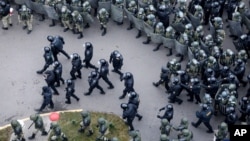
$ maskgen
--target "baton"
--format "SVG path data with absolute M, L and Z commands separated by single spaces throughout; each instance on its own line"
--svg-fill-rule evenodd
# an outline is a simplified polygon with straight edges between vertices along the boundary
M 27 128 L 30 129 L 31 127 L 34 123 L 33 121 L 30 126 Z

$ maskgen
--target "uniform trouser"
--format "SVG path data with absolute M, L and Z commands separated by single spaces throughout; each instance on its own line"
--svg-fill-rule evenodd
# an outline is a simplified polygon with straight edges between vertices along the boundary
M 178 102 L 179 103 L 183 101 L 179 98 L 178 98 L 176 94 L 171 94 L 170 99 L 172 102 Z
M 196 128 L 197 127 L 202 123 L 210 130 L 208 131 L 213 131 L 212 127 L 209 122 L 203 122 L 200 118 L 195 124 Z
M 92 125 L 86 126 L 84 125 L 82 121 L 81 120 L 80 125 L 81 129 L 84 130 L 92 131 L 93 133 L 93 130 L 91 126 Z
M 168 81 L 165 81 L 161 79 L 156 83 L 158 85 L 163 84 L 163 82 L 166 90 L 170 90 L 169 89 Z M 165 82 L 166 83 L 164 83 L 164 82 Z
M 232 20 L 232 16 L 233 12 L 231 11 L 227 11 L 227 14 L 228 20 Z
M 130 129 L 130 131 L 134 130 L 134 127 L 132 121 L 133 123 L 134 118 L 127 118 L 127 123 Z
M 70 56 L 62 49 L 61 50 L 57 50 L 69 59 L 70 59 Z
M 134 89 L 134 88 L 129 87 L 125 87 L 125 89 L 123 91 L 123 95 L 120 97 L 125 97 L 127 93 L 129 93 L 135 90 Z
M 79 74 L 77 76 L 81 77 L 81 70 L 80 69 L 76 70 L 78 69 L 72 69 L 70 72 L 71 77 L 74 79 L 76 79 L 75 73 Z
M 25 134 L 21 133 L 17 135 L 16 136 L 13 140 L 14 141 L 25 141 L 24 135 Z
M 68 28 L 71 30 L 73 29 L 72 25 L 71 25 L 69 20 L 64 21 L 63 19 L 62 22 L 65 29 Z
M 3 27 L 6 28 L 8 28 L 8 25 L 11 24 L 12 24 L 11 18 L 9 14 L 3 17 L 2 18 Z
M 56 56 L 60 53 L 57 51 L 52 51 L 52 56 L 53 54 L 54 61 L 58 61 L 58 57 Z
M 44 72 L 50 65 L 51 64 L 46 63 L 45 64 L 42 70 L 40 71 Z
M 247 91 L 246 97 L 248 97 L 249 99 L 250 95 L 250 86 Z
M 199 94 L 194 94 L 196 101 L 197 102 L 201 103 L 201 99 Z
M 85 61 L 85 67 L 88 68 L 88 67 L 91 68 L 96 69 L 96 65 L 95 67 L 94 65 L 90 63 L 90 59 L 89 61 Z
M 44 102 L 46 101 L 44 101 L 39 110 L 40 111 L 42 111 L 48 104 L 46 103 Z M 51 105 L 49 106 L 53 109 L 54 108 L 54 104 L 51 98 L 49 105 Z
M 121 77 L 122 73 L 122 71 L 121 73 L 120 68 L 115 68 L 114 66 L 114 72 L 118 73 Z
M 83 25 L 81 24 L 77 24 L 76 23 L 75 28 L 78 32 L 83 32 Z
M 96 88 L 100 90 L 102 92 L 104 92 L 103 88 L 98 84 L 95 86 L 90 86 L 89 91 L 88 93 L 91 94 L 94 88 Z
M 57 85 L 60 85 L 60 80 L 64 85 L 64 81 L 66 81 L 60 76 L 61 77 L 56 77 L 56 81 Z
M 209 16 L 210 18 L 210 11 L 204 11 L 204 24 L 208 24 L 209 22 L 209 18 L 210 20 Z
M 41 128 L 36 128 L 35 132 L 34 130 L 33 133 L 33 134 L 37 134 L 39 131 L 44 132 L 45 132 L 45 128 L 43 127 Z
M 100 22 L 101 27 L 106 28 L 107 28 L 107 23 Z
M 54 83 L 52 84 L 48 84 L 48 88 L 49 87 L 53 90 L 54 94 L 59 94 L 59 93 L 56 88 L 55 89 Z
M 27 26 L 29 28 L 27 29 L 31 31 L 32 29 L 32 24 L 31 20 L 25 20 L 23 21 L 22 22 L 23 26 Z
M 61 138 L 64 139 L 61 141 L 64 141 L 66 137 L 67 136 L 63 133 L 60 134 L 62 135 L 55 135 L 51 136 L 50 140 L 52 141 L 56 141 Z
M 71 101 L 70 97 L 72 97 L 76 99 L 76 100 L 80 100 L 79 99 L 74 93 L 68 93 L 70 94 L 66 94 L 66 98 L 69 103 L 71 103 Z
M 111 87 L 113 87 L 113 85 L 108 78 L 107 75 L 103 75 L 105 76 L 100 76 L 99 80 L 101 78 Z

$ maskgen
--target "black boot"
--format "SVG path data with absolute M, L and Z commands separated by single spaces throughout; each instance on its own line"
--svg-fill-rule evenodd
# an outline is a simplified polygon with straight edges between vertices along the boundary
M 106 28 L 104 28 L 102 34 L 103 37 L 106 33 Z
M 90 136 L 93 135 L 93 130 L 88 130 L 89 134 L 86 136 Z
M 129 30 L 133 29 L 133 23 L 131 21 L 130 24 L 128 28 L 126 29 Z
M 22 137 L 21 141 L 26 141 L 24 137 Z
M 78 131 L 78 132 L 83 133 L 84 133 L 84 129 L 81 127 Z
M 62 31 L 65 32 L 69 30 L 69 28 L 66 28 Z
M 138 30 L 138 34 L 137 34 L 136 38 L 140 38 L 141 36 L 141 30 Z
M 37 74 L 42 74 L 43 72 L 43 70 L 39 70 L 38 72 L 37 70 Z
M 160 44 L 158 44 L 156 48 L 152 50 L 155 51 L 159 50 L 159 49 L 162 44 L 161 42 Z
M 101 25 L 100 30 L 103 30 L 104 29 L 103 25 Z
M 83 37 L 83 33 L 81 32 L 80 31 L 78 38 L 79 39 L 81 39 Z
M 42 14 L 39 20 L 40 21 L 44 21 L 45 19 L 45 15 Z
M 52 24 L 48 25 L 51 27 L 55 26 L 55 20 L 52 20 Z
M 30 140 L 31 140 L 35 138 L 35 134 L 34 133 L 29 137 L 27 138 Z
M 150 37 L 147 37 L 147 40 L 142 43 L 144 44 L 149 44 L 151 40 Z
M 43 131 L 41 135 L 44 136 L 48 135 L 48 132 L 47 131 Z
M 159 85 L 159 83 L 152 82 L 154 83 L 152 84 L 156 87 L 160 86 Z
M 87 23 L 84 27 L 84 29 L 86 29 L 90 27 L 89 23 Z
M 172 48 L 170 48 L 168 54 L 165 55 L 167 56 L 171 56 L 172 54 Z
M 183 54 L 182 56 L 181 54 L 179 62 L 182 62 L 184 58 Z

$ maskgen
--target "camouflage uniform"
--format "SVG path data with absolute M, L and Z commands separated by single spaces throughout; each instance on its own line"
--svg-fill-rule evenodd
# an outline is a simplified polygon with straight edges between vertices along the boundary
M 109 15 L 108 11 L 104 8 L 101 8 L 98 12 L 97 18 L 99 21 L 101 26 L 100 29 L 103 30 L 102 35 L 103 36 L 106 34 L 107 30 L 107 24 L 109 20 Z
M 246 50 L 241 50 L 237 53 L 236 58 L 237 59 L 242 59 L 246 64 L 247 62 L 248 56 Z
M 72 20 L 71 11 L 65 6 L 63 6 L 61 10 L 61 22 L 63 23 L 64 29 L 63 31 L 66 32 L 68 29 L 73 30 L 73 28 L 70 22 Z
M 189 75 L 194 77 L 199 75 L 199 74 L 201 70 L 201 66 L 199 62 L 200 61 L 195 60 L 197 59 L 193 59 L 191 60 L 187 63 L 186 70 Z
M 91 126 L 91 117 L 89 112 L 88 111 L 84 111 L 82 112 L 81 113 L 82 117 L 82 121 L 80 123 L 80 129 L 78 131 L 82 133 L 84 133 L 84 130 L 88 130 L 88 134 L 89 132 L 88 136 L 91 136 L 93 134 L 93 130 Z
M 199 18 L 201 25 L 204 21 L 204 13 L 202 7 L 199 5 L 195 5 L 195 9 L 194 16 L 198 18 Z
M 194 32 L 193 39 L 194 41 L 198 41 L 199 42 L 202 38 L 203 40 L 204 35 L 203 26 L 201 25 L 197 27 Z
M 103 118 L 99 118 L 98 121 L 99 134 L 97 138 L 95 139 L 97 140 L 101 140 L 106 141 L 107 139 L 108 138 L 104 136 L 107 135 L 109 132 L 109 128 L 108 121 Z
M 182 33 L 179 37 L 178 39 L 177 37 L 177 41 L 181 44 L 185 46 L 185 47 L 180 50 L 186 50 L 188 45 L 189 45 L 189 39 L 188 34 L 184 32 L 185 33 Z M 184 59 L 184 56 L 185 54 L 178 52 L 180 53 L 176 54 L 176 57 L 180 57 L 179 63 L 180 62 Z
M 30 34 L 32 30 L 33 16 L 32 12 L 28 7 L 27 9 L 26 5 L 22 5 L 22 8 L 19 10 L 18 15 L 18 19 L 19 23 L 22 22 L 23 24 L 23 29 L 26 29 L 28 26 L 28 30 L 27 34 Z
M 138 19 L 144 21 L 146 17 L 146 16 L 145 12 L 143 8 L 139 8 L 139 10 L 136 16 Z M 141 37 L 141 32 L 142 34 L 141 29 L 138 29 L 138 33 L 136 37 L 137 38 Z
M 124 5 L 124 0 L 115 0 L 114 5 L 118 8 L 119 8 L 120 11 L 122 11 L 122 14 L 121 12 L 122 15 L 118 15 L 121 17 L 122 17 L 122 21 L 117 21 L 113 20 L 118 24 L 116 25 L 122 25 L 123 24 L 123 12 Z M 115 14 L 116 14 L 116 13 L 115 12 Z
M 154 33 L 159 35 L 164 36 L 165 32 L 165 28 L 162 22 L 158 22 L 155 27 L 154 32 Z M 160 46 L 164 44 L 163 43 L 159 43 L 155 49 L 152 50 L 155 51 L 159 50 Z
M 178 136 L 179 140 L 191 141 L 193 139 L 193 135 L 192 131 L 189 130 L 189 129 L 186 129 L 182 130 L 182 131 L 181 135 Z
M 235 60 L 235 54 L 231 49 L 227 49 L 227 50 L 223 52 L 221 57 L 220 58 L 220 64 L 224 66 L 229 66 L 233 64 Z
M 12 26 L 12 22 L 10 13 L 10 9 L 11 9 L 10 5 L 5 2 L 6 1 L 1 1 L 0 4 L 0 18 L 2 21 L 3 25 L 2 29 L 7 30 L 8 30 L 8 26 Z
M 215 133 L 216 141 L 224 141 L 226 138 L 228 134 L 228 127 L 226 123 L 224 122 L 223 122 L 219 125 L 218 126 L 218 131 L 219 132 Z
M 128 134 L 132 137 L 132 140 L 134 141 L 141 141 L 141 136 L 139 131 L 138 130 L 134 131 L 136 130 L 132 131 Z
M 48 134 L 45 129 L 42 117 L 38 114 L 35 114 L 30 116 L 30 120 L 32 120 L 35 125 L 35 127 L 36 131 L 34 132 L 33 132 L 32 136 L 29 137 L 29 139 L 34 139 L 38 131 L 41 131 L 42 132 L 41 136 L 42 134 L 44 136 Z
M 167 63 L 167 67 L 170 71 L 172 75 L 173 74 L 176 75 L 177 73 L 177 71 L 181 70 L 181 65 L 175 58 L 173 59 L 168 62 Z
M 74 29 L 73 29 L 76 34 L 79 34 L 78 39 L 81 39 L 83 36 L 83 18 L 79 12 L 75 10 L 76 11 L 73 11 L 71 15 L 72 15 L 73 21 L 73 25 Z
M 83 18 L 87 19 L 86 18 L 91 15 L 91 10 L 92 8 L 89 2 L 90 1 L 85 1 L 82 5 L 82 14 Z M 84 28 L 89 28 L 90 27 L 89 22 L 90 21 L 84 21 L 85 25 Z
M 165 36 L 166 38 L 173 39 L 173 41 L 176 37 L 176 33 L 175 29 L 171 26 L 168 26 L 166 29 Z M 169 49 L 169 53 L 165 55 L 170 56 L 172 55 L 172 48 L 168 47 L 165 47 Z
M 156 18 L 154 14 L 149 14 L 148 16 L 147 14 L 147 19 L 145 23 L 146 24 L 147 24 L 152 27 L 154 27 L 156 23 Z M 147 40 L 142 43 L 145 44 L 149 44 L 151 40 L 150 36 L 151 35 L 147 34 Z
M 133 0 L 129 2 L 127 9 L 133 16 L 136 16 L 137 12 L 138 9 L 135 1 Z M 133 29 L 133 20 L 131 20 L 130 23 L 129 27 L 126 29 L 129 30 Z
M 58 139 L 62 139 L 62 141 L 68 141 L 67 137 L 66 136 L 61 130 L 60 126 L 56 123 L 52 122 L 50 125 L 50 129 L 52 130 L 52 136 L 50 138 L 51 141 L 57 141 Z
M 165 119 L 165 118 L 161 120 L 161 124 L 160 128 L 161 134 L 164 134 L 169 135 L 171 130 L 171 126 L 167 119 Z
M 16 134 L 15 139 L 11 140 L 14 141 L 25 141 L 25 139 L 23 133 L 21 124 L 16 120 L 12 120 L 11 122 L 11 126 L 14 131 L 15 136 Z

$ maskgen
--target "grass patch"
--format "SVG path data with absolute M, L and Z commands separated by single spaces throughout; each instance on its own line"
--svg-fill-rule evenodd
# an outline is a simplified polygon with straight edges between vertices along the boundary
M 82 119 L 80 112 L 63 112 L 65 113 L 60 113 L 60 119 L 58 122 L 58 123 L 62 129 L 62 130 L 66 135 L 68 137 L 69 141 L 95 141 L 97 136 L 98 136 L 98 128 L 96 127 L 97 125 L 98 118 L 102 117 L 106 119 L 109 123 L 110 124 L 109 128 L 109 132 L 110 133 L 105 136 L 109 138 L 116 137 L 121 141 L 128 141 L 129 139 L 128 131 L 128 127 L 121 118 L 113 114 L 104 113 L 98 112 L 91 112 L 91 125 L 93 129 L 94 133 L 92 136 L 88 137 L 87 134 L 89 132 L 85 131 L 84 133 L 79 133 L 78 130 L 80 127 L 80 123 Z
M 10 139 L 10 137 L 13 131 L 11 127 L 10 126 L 4 129 L 0 130 L 0 141 L 9 141 Z

